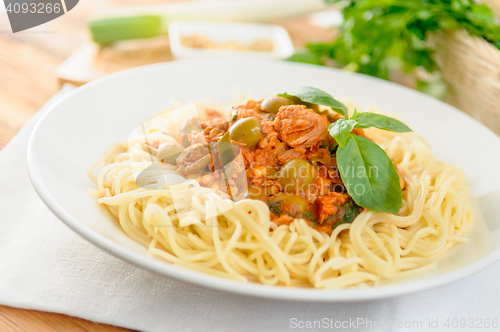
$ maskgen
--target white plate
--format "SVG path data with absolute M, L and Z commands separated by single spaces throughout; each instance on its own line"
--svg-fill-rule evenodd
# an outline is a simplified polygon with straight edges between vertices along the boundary
M 75 90 L 51 108 L 38 123 L 31 136 L 28 148 L 28 169 L 35 188 L 48 207 L 69 227 L 95 245 L 122 259 L 162 275 L 199 285 L 230 292 L 269 298 L 302 300 L 345 301 L 375 299 L 410 293 L 453 282 L 485 268 L 500 258 L 499 241 L 482 254 L 470 260 L 462 262 L 452 268 L 442 268 L 424 277 L 385 286 L 362 289 L 336 290 L 322 290 L 264 286 L 257 284 L 235 282 L 199 273 L 146 256 L 146 250 L 125 236 L 106 209 L 96 203 L 95 198 L 86 193 L 86 189 L 95 185 L 87 178 L 86 167 L 102 156 L 105 149 L 114 143 L 125 140 L 133 129 L 163 108 L 171 98 L 179 98 L 187 100 L 214 97 L 216 101 L 227 102 L 233 97 L 234 91 L 247 92 L 258 98 L 299 86 L 308 85 L 323 89 L 337 97 L 356 100 L 361 106 L 375 104 L 387 112 L 399 114 L 433 146 L 435 155 L 442 160 L 457 164 L 466 172 L 473 196 L 477 197 L 500 190 L 500 139 L 484 126 L 451 106 L 407 88 L 374 78 L 323 67 L 275 61 L 247 61 L 232 59 L 206 59 L 181 61 L 143 67 L 125 71 L 99 79 Z M 485 230 L 487 238 L 500 231 L 500 222 L 497 213 L 489 213 L 486 220 L 492 232 Z M 476 244 L 470 244 L 459 248 L 475 248 Z M 495 209 L 499 204 L 489 204 Z

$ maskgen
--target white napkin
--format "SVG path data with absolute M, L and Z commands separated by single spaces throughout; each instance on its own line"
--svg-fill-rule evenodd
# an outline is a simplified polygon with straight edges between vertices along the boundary
M 52 214 L 37 195 L 30 182 L 26 168 L 26 148 L 29 136 L 36 122 L 47 107 L 45 106 L 25 126 L 13 140 L 0 153 L 0 305 L 62 313 L 104 323 L 146 331 L 239 331 L 284 330 L 306 328 L 318 320 L 316 327 L 326 328 L 343 326 L 349 329 L 382 331 L 447 330 L 446 323 L 447 318 L 450 329 L 463 318 L 476 327 L 481 323 L 484 330 L 499 330 L 491 325 L 492 319 L 500 320 L 500 262 L 473 276 L 450 285 L 419 293 L 386 300 L 342 304 L 289 302 L 232 295 L 177 282 L 138 268 L 113 257 L 80 238 Z M 485 329 L 486 319 L 490 320 L 490 329 Z M 466 327 L 463 331 L 474 330 Z M 48 103 L 53 103 L 57 96 Z

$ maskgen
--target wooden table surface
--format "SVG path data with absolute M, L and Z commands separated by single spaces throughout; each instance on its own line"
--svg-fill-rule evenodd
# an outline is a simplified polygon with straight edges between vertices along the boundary
M 54 75 L 56 68 L 88 39 L 84 19 L 87 13 L 92 11 L 126 5 L 147 4 L 156 4 L 175 1 L 169 0 L 86 0 L 81 2 L 67 14 L 43 25 L 26 31 L 12 34 L 6 13 L 0 14 L 0 150 L 10 141 L 20 129 L 60 88 L 58 81 Z M 127 331 L 126 329 L 100 324 L 65 315 L 0 306 L 0 331 Z M 280 23 L 288 30 L 295 45 L 301 47 L 308 39 L 330 40 L 335 33 L 311 25 L 302 20 L 287 20 Z

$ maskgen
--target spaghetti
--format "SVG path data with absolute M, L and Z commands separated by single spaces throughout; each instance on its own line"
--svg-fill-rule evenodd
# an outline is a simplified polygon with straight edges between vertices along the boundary
M 204 187 L 194 180 L 182 182 L 176 186 L 175 201 L 173 191 L 158 184 L 165 175 L 173 177 L 180 176 L 173 166 L 159 163 L 148 168 L 148 184 L 139 186 L 135 174 L 137 168 L 144 169 L 151 158 L 138 141 L 134 144 L 120 143 L 111 147 L 102 159 L 90 166 L 88 172 L 98 187 L 89 191 L 98 197 L 98 203 L 105 205 L 118 220 L 122 229 L 130 238 L 147 248 L 150 253 L 167 261 L 199 272 L 243 282 L 256 282 L 264 284 L 324 288 L 342 288 L 360 285 L 374 285 L 379 280 L 405 277 L 429 271 L 436 267 L 436 258 L 457 244 L 467 242 L 465 235 L 472 227 L 473 213 L 468 200 L 465 175 L 459 168 L 437 160 L 432 156 L 430 147 L 415 133 L 397 133 L 367 128 L 365 135 L 380 146 L 397 165 L 407 185 L 403 191 L 403 204 L 398 215 L 364 210 L 352 222 L 336 226 L 330 235 L 312 228 L 306 220 L 297 218 L 287 225 L 279 225 L 271 220 L 269 207 L 262 201 L 250 199 L 233 202 L 213 188 Z M 189 226 L 181 226 L 181 217 L 191 219 Z M 95 175 L 96 168 L 103 163 L 104 167 Z

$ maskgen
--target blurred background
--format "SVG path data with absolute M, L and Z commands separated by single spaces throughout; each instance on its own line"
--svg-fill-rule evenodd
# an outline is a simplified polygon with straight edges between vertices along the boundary
M 114 45 L 100 45 L 92 41 L 87 22 L 89 14 L 107 10 L 134 6 L 161 5 L 178 2 L 167 0 L 82 0 L 68 13 L 54 20 L 31 29 L 13 34 L 2 2 L 0 2 L 0 150 L 10 140 L 30 117 L 49 99 L 58 91 L 64 82 L 70 82 L 76 85 L 80 85 L 98 77 L 121 70 L 141 65 L 173 60 L 169 45 L 169 39 L 167 35 L 118 43 Z M 293 17 L 273 20 L 288 31 L 294 46 L 298 48 L 303 47 L 308 40 L 330 41 L 337 32 L 312 23 L 307 15 L 291 15 Z M 317 1 L 313 8 L 317 7 L 321 1 Z
M 489 0 L 479 3 L 468 0 L 421 0 L 409 1 L 389 0 L 381 2 L 376 0 L 210 0 L 188 1 L 162 0 L 83 0 L 66 14 L 45 24 L 12 34 L 5 8 L 0 7 L 0 149 L 4 146 L 37 110 L 67 82 L 79 86 L 99 77 L 121 70 L 147 64 L 189 58 L 228 56 L 272 58 L 340 68 L 397 82 L 444 100 L 473 116 L 499 134 L 500 130 L 500 50 L 500 31 L 496 14 L 500 9 L 500 0 Z

